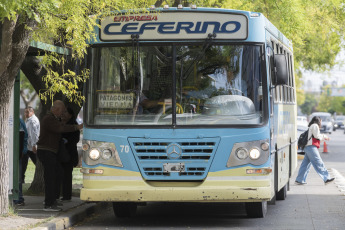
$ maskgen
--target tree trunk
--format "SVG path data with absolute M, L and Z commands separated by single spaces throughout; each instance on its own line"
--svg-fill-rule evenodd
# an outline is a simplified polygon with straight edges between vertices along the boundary
M 8 207 L 9 203 L 8 198 L 9 186 L 9 158 L 8 141 L 9 135 L 8 131 L 9 121 L 9 115 L 10 97 L 14 84 L 15 78 L 25 57 L 26 54 L 29 47 L 29 40 L 32 30 L 25 28 L 31 28 L 33 29 L 37 26 L 35 21 L 24 18 L 12 20 L 5 18 L 3 22 L 0 23 L 1 41 L 0 58 L 0 133 L 1 131 L 0 140 L 0 215 L 8 213 Z M 17 121 L 17 118 L 12 118 L 12 120 Z
M 13 87 L 14 82 L 12 82 L 12 87 L 9 87 L 9 84 L 7 72 L 6 72 L 1 76 L 0 83 L 0 134 L 1 132 L 0 139 L 0 215 L 8 213 L 8 208 L 9 202 L 8 198 L 9 192 L 9 148 L 8 150 L 9 137 L 8 133 L 9 129 L 9 108 L 11 92 Z M 12 119 L 12 126 L 13 124 L 13 117 Z
M 43 194 L 44 196 L 44 171 L 43 166 L 37 156 L 36 161 L 36 166 L 35 171 L 34 178 L 28 190 L 28 193 L 31 194 L 36 194 L 38 195 Z

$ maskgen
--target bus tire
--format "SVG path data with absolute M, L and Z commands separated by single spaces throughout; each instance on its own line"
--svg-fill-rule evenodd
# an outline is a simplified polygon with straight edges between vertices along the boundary
M 132 217 L 135 215 L 137 208 L 137 204 L 134 202 L 113 202 L 113 209 L 115 216 L 119 218 Z
M 284 187 L 279 190 L 276 195 L 276 199 L 279 200 L 285 200 L 287 195 L 287 184 L 285 184 Z
M 253 218 L 263 218 L 266 216 L 267 210 L 267 201 L 263 201 L 261 202 L 246 202 L 245 205 L 246 210 L 247 214 L 248 217 Z

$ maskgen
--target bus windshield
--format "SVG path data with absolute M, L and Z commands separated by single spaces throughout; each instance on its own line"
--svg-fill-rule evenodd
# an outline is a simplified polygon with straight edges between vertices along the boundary
M 177 46 L 169 45 L 142 45 L 103 47 L 96 46 L 91 48 L 89 63 L 91 74 L 87 92 L 87 112 L 88 116 L 87 123 L 91 125 L 107 126 L 170 125 L 178 126 L 223 125 L 256 125 L 263 123 L 263 84 L 262 45 L 227 45 L 211 44 L 181 45 Z

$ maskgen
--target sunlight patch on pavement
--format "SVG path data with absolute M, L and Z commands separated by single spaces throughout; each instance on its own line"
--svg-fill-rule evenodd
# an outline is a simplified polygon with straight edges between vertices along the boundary
M 345 178 L 335 169 L 333 168 L 329 171 L 332 173 L 335 178 L 335 183 L 338 188 L 340 192 L 342 192 L 345 197 Z

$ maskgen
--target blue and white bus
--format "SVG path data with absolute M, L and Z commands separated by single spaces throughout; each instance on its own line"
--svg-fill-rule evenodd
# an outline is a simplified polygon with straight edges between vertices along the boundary
M 248 217 L 264 217 L 267 211 L 267 203 L 285 199 L 289 184 L 289 179 L 295 170 L 297 161 L 296 126 L 296 96 L 293 66 L 293 51 L 291 42 L 260 13 L 225 9 L 187 7 L 167 8 L 133 14 L 126 12 L 115 14 L 100 21 L 100 27 L 94 28 L 98 36 L 91 42 L 87 61 L 91 76 L 85 87 L 83 158 L 82 168 L 83 176 L 82 200 L 94 202 L 99 201 L 113 202 L 114 214 L 119 217 L 131 216 L 136 212 L 137 205 L 148 202 L 245 202 Z

